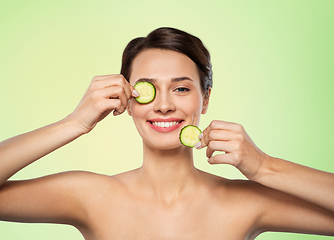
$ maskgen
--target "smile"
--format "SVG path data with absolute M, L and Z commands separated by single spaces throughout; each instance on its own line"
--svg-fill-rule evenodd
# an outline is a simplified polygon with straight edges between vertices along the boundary
M 167 128 L 178 124 L 181 122 L 177 122 L 176 121 L 172 122 L 151 122 L 152 125 L 160 127 Z
M 171 118 L 166 119 L 162 119 L 158 118 L 160 119 L 151 119 L 147 121 L 151 128 L 159 132 L 165 133 L 173 131 L 177 129 L 181 126 L 181 124 L 183 121 L 183 119 Z

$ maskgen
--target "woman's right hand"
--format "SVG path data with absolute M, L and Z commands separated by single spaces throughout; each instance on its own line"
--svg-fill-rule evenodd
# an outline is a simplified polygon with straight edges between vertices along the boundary
M 87 133 L 93 129 L 96 124 L 104 118 L 112 111 L 115 116 L 124 112 L 127 106 L 129 99 L 138 95 L 133 86 L 131 86 L 121 74 L 116 75 L 112 75 L 98 76 L 94 77 L 89 87 L 75 110 L 69 115 L 65 119 L 27 133 L 16 136 L 6 140 L 0 143 L 0 186 L 10 178 L 14 174 L 21 169 L 53 151 L 67 144 L 83 134 Z
M 127 105 L 130 98 L 139 96 L 139 94 L 129 82 L 125 79 L 123 75 L 119 74 L 114 74 L 110 75 L 95 76 L 92 80 L 86 92 L 80 102 L 76 108 L 73 113 L 68 116 L 83 132 L 83 134 L 90 132 L 96 125 L 100 121 L 106 117 L 109 113 L 113 111 L 114 116 L 118 115 L 122 113 L 126 110 Z

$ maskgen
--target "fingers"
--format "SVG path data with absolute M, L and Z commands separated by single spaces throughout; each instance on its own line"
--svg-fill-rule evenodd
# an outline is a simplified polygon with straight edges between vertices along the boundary
M 92 93 L 96 94 L 98 98 L 108 99 L 106 100 L 111 103 L 110 104 L 108 108 L 103 110 L 111 109 L 112 108 L 113 109 L 120 114 L 124 112 L 126 108 L 128 101 L 129 97 L 127 97 L 126 91 L 123 87 L 119 86 L 113 86 L 106 88 L 97 90 Z
M 200 149 L 207 146 L 208 145 L 210 141 L 214 140 L 227 141 L 240 138 L 243 130 L 242 126 L 238 124 L 229 122 L 213 120 L 207 128 L 203 131 L 199 149 Z
M 206 152 L 209 164 L 229 164 L 235 167 L 250 180 L 255 179 L 258 175 L 263 162 L 266 161 L 267 155 L 257 147 L 241 125 L 239 124 L 221 121 L 212 121 L 208 127 L 204 131 L 200 141 L 201 145 L 199 148 L 207 147 Z M 223 152 L 222 154 L 212 155 L 215 152 Z
M 100 121 L 113 111 L 113 114 L 116 115 L 123 113 L 126 109 L 127 106 L 130 99 L 139 95 L 139 94 L 134 91 L 134 87 L 120 74 L 114 74 L 110 75 L 97 76 L 93 78 L 87 90 L 78 105 L 75 109 L 71 114 L 71 118 L 75 119 L 75 123 L 78 125 L 79 129 L 83 129 L 83 133 L 87 133 L 93 129 L 99 121 Z
M 124 92 L 129 99 L 132 96 L 136 97 L 136 94 L 134 94 L 134 87 L 120 74 L 113 74 L 115 75 L 110 75 L 98 76 L 94 77 L 91 83 L 89 88 L 90 92 L 100 89 L 107 88 L 115 86 L 120 86 L 124 88 Z
M 223 130 L 211 129 L 211 130 L 205 133 L 206 132 L 203 132 L 203 136 L 201 140 L 201 148 L 208 146 L 209 142 L 212 141 L 218 140 L 221 141 L 229 141 L 235 138 L 236 136 L 236 135 L 233 131 L 227 130 Z
M 207 128 L 202 132 L 210 131 L 212 129 L 218 129 L 225 130 L 238 131 L 243 129 L 242 125 L 236 123 L 224 121 L 218 120 L 213 120 Z
M 197 148 L 199 149 L 207 147 L 206 151 L 206 155 L 210 164 L 219 163 L 235 164 L 233 156 L 240 150 L 241 142 L 243 141 L 244 137 L 243 133 L 244 131 L 243 127 L 239 124 L 223 121 L 218 121 L 216 120 L 211 122 L 209 126 L 204 130 L 200 143 L 201 146 Z M 223 153 L 213 156 L 213 153 L 217 151 L 222 152 Z
M 209 158 L 208 157 L 208 162 L 211 164 L 222 164 L 222 163 L 226 164 L 235 165 L 233 157 L 233 154 L 231 153 L 227 154 L 221 154 L 213 156 Z
M 209 159 L 215 151 L 227 152 L 227 153 L 231 152 L 236 149 L 235 148 L 233 144 L 234 143 L 229 142 L 221 141 L 216 140 L 218 141 L 210 141 L 207 147 L 206 151 L 206 155 Z
M 103 112 L 110 109 L 114 110 L 114 115 L 118 115 L 124 112 L 128 103 L 128 100 L 132 97 L 138 96 L 133 86 L 129 84 L 123 76 L 124 75 L 117 74 L 113 75 L 108 75 L 98 76 L 94 77 L 88 89 L 86 94 L 85 94 L 87 98 L 92 98 L 94 102 L 98 104 L 99 110 Z M 108 99 L 110 103 L 109 105 L 107 104 L 97 103 L 100 101 L 103 99 Z M 104 109 L 100 106 L 109 107 Z

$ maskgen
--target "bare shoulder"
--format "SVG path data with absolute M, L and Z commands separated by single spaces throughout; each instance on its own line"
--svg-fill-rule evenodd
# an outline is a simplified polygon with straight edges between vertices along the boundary
M 72 172 L 70 178 L 74 179 L 77 183 L 77 185 L 81 192 L 81 196 L 87 203 L 91 202 L 88 200 L 97 201 L 108 199 L 113 199 L 110 204 L 114 201 L 118 200 L 127 195 L 129 190 L 128 189 L 131 184 L 134 170 L 114 175 L 106 175 L 97 173 L 89 172 Z
M 247 212 L 252 212 L 251 216 L 254 217 L 254 222 L 262 217 L 264 213 L 271 209 L 273 207 L 287 203 L 294 200 L 294 197 L 282 192 L 272 189 L 253 181 L 241 179 L 228 179 L 218 176 L 204 172 L 203 171 L 203 176 L 207 184 L 209 191 L 210 198 L 215 200 L 217 206 L 224 208 L 228 206 L 229 209 L 233 209 L 238 212 L 242 215 Z
M 125 173 L 110 176 L 110 175 L 101 174 L 92 172 L 84 171 L 73 171 L 69 172 L 60 173 L 65 182 L 69 184 L 74 185 L 77 190 L 81 192 L 82 195 L 85 199 L 94 196 L 98 197 L 101 194 L 106 195 L 107 193 L 116 194 L 120 194 L 125 188 L 125 186 L 123 178 L 129 174 Z
M 256 201 L 260 200 L 264 201 L 267 196 L 272 196 L 272 190 L 258 183 L 249 180 L 237 179 L 229 179 L 205 172 L 202 172 L 202 175 L 211 190 L 217 197 L 219 199 L 223 200 L 224 202 L 230 199 L 234 201 L 237 199 L 240 201 L 245 200 L 251 201 L 252 200 Z
M 57 173 L 50 175 L 26 181 L 18 181 L 24 184 L 29 184 L 34 182 L 39 183 L 46 183 L 55 184 L 61 187 L 69 189 L 78 189 L 78 191 L 82 191 L 83 189 L 90 190 L 105 187 L 114 183 L 115 186 L 117 181 L 113 178 L 109 176 L 92 172 L 86 171 L 69 171 Z
M 86 171 L 67 171 L 69 172 L 64 172 L 48 176 L 50 177 L 52 176 L 61 178 L 65 180 L 66 181 L 70 181 L 75 184 L 86 186 L 86 187 L 90 186 L 94 186 L 98 188 L 101 187 L 108 187 L 112 186 L 116 187 L 122 185 L 122 182 L 124 182 L 124 179 L 128 178 L 132 171 L 122 173 L 115 175 L 109 175 L 97 173 Z
M 0 220 L 10 221 L 31 222 L 46 222 L 74 224 L 82 223 L 85 218 L 90 207 L 88 205 L 93 200 L 102 196 L 103 192 L 110 189 L 115 193 L 118 185 L 116 180 L 110 177 L 104 175 L 81 171 L 69 171 L 45 176 L 33 179 L 27 180 L 8 181 L 0 186 Z
M 206 188 L 207 197 L 206 202 L 210 202 L 209 206 L 212 207 L 210 218 L 214 218 L 216 222 L 220 222 L 225 223 L 220 227 L 224 227 L 226 232 L 233 232 L 234 236 L 240 235 L 240 239 L 254 239 L 259 234 L 261 229 L 258 223 L 262 216 L 264 211 L 263 207 L 267 201 L 266 199 L 266 195 L 270 195 L 267 188 L 255 182 L 247 180 L 231 180 L 218 176 L 203 172 L 203 177 L 207 183 Z
M 334 213 L 327 210 L 310 202 L 304 200 L 284 192 L 270 188 L 253 181 L 245 180 L 230 180 L 215 176 L 206 175 L 211 182 L 213 195 L 217 202 L 216 206 L 223 209 L 225 213 L 227 208 L 231 216 L 237 216 L 239 222 L 249 223 L 249 227 L 251 236 L 255 236 L 264 231 L 284 231 L 328 235 L 333 236 Z
M 257 198 L 266 198 L 272 196 L 273 192 L 277 192 L 277 191 L 262 185 L 256 182 L 248 180 L 240 179 L 229 179 L 221 177 L 216 175 L 201 171 L 202 176 L 209 185 L 214 192 L 218 194 L 223 194 L 225 199 L 227 193 L 231 197 L 241 198 L 239 196 L 245 196 Z

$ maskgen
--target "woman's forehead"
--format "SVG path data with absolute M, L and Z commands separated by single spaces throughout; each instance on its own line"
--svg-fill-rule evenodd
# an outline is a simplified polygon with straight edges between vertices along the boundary
M 195 63 L 191 59 L 185 55 L 176 51 L 159 49 L 148 49 L 137 55 L 132 64 L 132 70 L 130 80 L 131 83 L 133 83 L 140 78 L 144 78 L 161 80 L 165 79 L 170 80 L 175 78 L 186 77 L 190 78 L 194 81 L 199 81 L 199 77 L 197 67 Z

